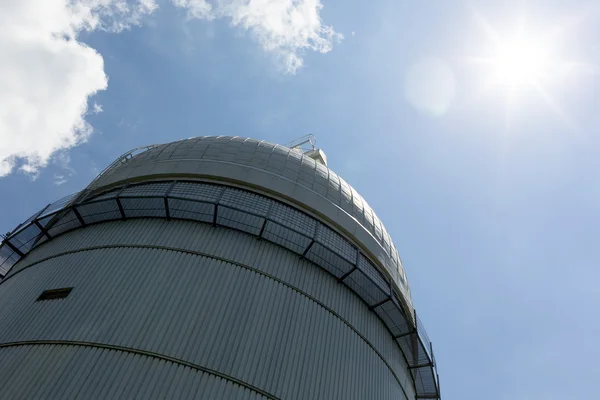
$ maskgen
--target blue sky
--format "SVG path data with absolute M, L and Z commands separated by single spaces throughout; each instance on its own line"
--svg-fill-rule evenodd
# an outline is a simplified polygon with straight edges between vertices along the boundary
M 594 397 L 600 323 L 597 319 L 600 247 L 596 242 L 600 234 L 600 115 L 596 106 L 600 87 L 599 6 L 593 1 L 451 1 L 381 0 L 370 2 L 331 0 L 299 1 L 293 6 L 308 12 L 300 22 L 285 19 L 276 36 L 265 12 L 241 13 L 245 1 L 223 1 L 232 6 L 229 15 L 214 4 L 209 16 L 199 0 L 135 2 L 127 12 L 114 7 L 111 0 L 81 0 L 94 18 L 82 21 L 59 0 L 45 1 L 41 19 L 61 21 L 37 29 L 33 39 L 17 31 L 29 23 L 27 9 L 40 1 L 26 0 L 22 9 L 10 3 L 14 26 L 0 28 L 0 49 L 9 56 L 0 61 L 0 104 L 8 105 L 0 113 L 0 156 L 1 192 L 0 227 L 5 233 L 49 202 L 81 189 L 120 153 L 138 146 L 204 135 L 241 135 L 283 143 L 312 132 L 329 157 L 329 165 L 363 195 L 385 223 L 403 259 L 416 306 L 433 341 L 445 399 L 544 400 Z M 516 44 L 533 41 L 532 51 L 547 50 L 553 57 L 523 79 L 498 77 L 497 44 L 481 22 L 486 21 L 502 42 L 513 35 L 522 20 L 526 29 Z M 532 68 L 517 63 L 518 72 Z

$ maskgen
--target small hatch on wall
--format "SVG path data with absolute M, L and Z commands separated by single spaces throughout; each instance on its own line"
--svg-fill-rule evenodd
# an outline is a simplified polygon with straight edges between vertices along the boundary
M 66 298 L 70 293 L 72 291 L 73 287 L 70 287 L 66 288 L 62 288 L 45 290 L 38 298 L 37 301 L 54 300 Z

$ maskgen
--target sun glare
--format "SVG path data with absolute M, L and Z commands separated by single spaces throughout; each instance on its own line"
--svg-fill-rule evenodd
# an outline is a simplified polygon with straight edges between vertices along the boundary
M 478 21 L 483 30 L 485 55 L 475 59 L 485 67 L 485 72 L 488 77 L 488 86 L 509 89 L 510 93 L 522 89 L 528 89 L 532 87 L 544 89 L 553 82 L 552 75 L 561 60 L 557 53 L 557 46 L 551 34 L 531 31 L 526 22 L 525 18 L 521 18 L 516 26 L 511 30 L 497 31 L 484 19 L 479 16 Z
M 555 62 L 550 55 L 550 50 L 546 44 L 541 41 L 532 40 L 524 35 L 520 35 L 510 40 L 502 40 L 498 42 L 494 54 L 489 60 L 492 72 L 492 80 L 494 85 L 508 86 L 513 89 L 528 85 L 538 86 L 543 84 L 549 78 L 549 74 Z
M 565 47 L 569 31 L 574 28 L 578 20 L 572 18 L 570 22 L 557 23 L 541 26 L 538 20 L 534 23 L 521 14 L 511 26 L 494 26 L 475 11 L 474 16 L 481 33 L 478 37 L 479 55 L 468 59 L 476 65 L 483 80 L 476 98 L 494 92 L 505 95 L 506 101 L 506 115 L 508 124 L 513 113 L 523 109 L 525 103 L 538 99 L 545 103 L 552 111 L 565 121 L 569 120 L 554 94 L 561 90 L 572 67 L 576 65 L 584 66 L 585 64 L 568 58 L 562 50 L 570 50 Z

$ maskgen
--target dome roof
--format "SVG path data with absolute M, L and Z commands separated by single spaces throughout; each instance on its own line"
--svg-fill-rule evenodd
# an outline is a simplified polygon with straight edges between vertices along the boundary
M 93 182 L 88 189 L 94 190 L 112 186 L 117 183 L 164 176 L 215 177 L 234 182 L 242 182 L 274 192 L 302 205 L 334 222 L 343 231 L 365 247 L 382 263 L 409 300 L 410 296 L 403 267 L 394 244 L 379 218 L 359 193 L 343 179 L 330 169 L 297 151 L 283 146 L 249 138 L 222 136 L 208 136 L 188 139 L 156 146 L 129 159 L 116 162 Z M 326 211 L 313 201 L 307 201 L 306 190 L 312 198 L 319 197 L 322 204 L 334 205 Z M 380 249 L 374 251 L 373 246 L 368 244 L 374 240 Z M 360 229 L 347 222 L 348 216 Z M 244 177 L 240 176 L 240 166 L 244 168 Z M 264 172 L 271 176 L 270 180 L 264 179 Z M 298 186 L 304 189 L 301 193 L 297 190 Z M 286 183 L 292 184 L 293 188 L 286 187 Z M 256 176 L 259 170 L 263 176 Z M 368 232 L 368 240 L 364 234 Z

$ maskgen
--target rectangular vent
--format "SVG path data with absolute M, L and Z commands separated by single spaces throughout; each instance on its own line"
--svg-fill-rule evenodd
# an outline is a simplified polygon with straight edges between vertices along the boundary
M 46 290 L 41 294 L 37 300 L 37 301 L 52 300 L 61 299 L 65 298 L 69 295 L 73 288 L 74 287 L 71 287 L 67 288 L 63 288 Z

